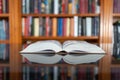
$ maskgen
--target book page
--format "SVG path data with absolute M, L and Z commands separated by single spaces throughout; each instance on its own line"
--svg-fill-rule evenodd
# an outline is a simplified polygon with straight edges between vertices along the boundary
M 70 41 L 71 40 L 67 41 L 63 44 L 63 50 L 67 52 L 70 52 L 75 53 L 73 52 L 77 53 L 81 52 L 79 53 L 83 52 L 82 53 L 84 52 L 85 53 L 105 53 L 105 51 L 101 49 L 101 48 L 96 45 L 89 43 L 85 41 L 76 41 L 72 40 Z
M 62 45 L 60 44 L 61 43 L 55 40 L 46 40 L 44 41 L 38 41 L 29 45 L 27 48 L 23 49 L 20 53 L 35 53 L 44 52 L 45 50 L 47 51 L 51 50 L 49 51 L 53 50 L 54 52 L 58 52 L 62 50 Z

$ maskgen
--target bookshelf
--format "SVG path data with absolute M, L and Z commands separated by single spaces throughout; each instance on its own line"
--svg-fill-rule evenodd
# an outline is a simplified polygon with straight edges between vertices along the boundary
M 7 18 L 9 22 L 9 26 L 10 28 L 9 33 L 10 31 L 9 36 L 10 36 L 9 40 L 0 40 L 0 43 L 10 44 L 10 54 L 9 58 L 10 58 L 9 62 L 5 63 L 6 62 L 2 62 L 1 61 L 0 66 L 5 67 L 9 67 L 10 69 L 10 80 L 22 80 L 23 74 L 22 72 L 23 66 L 55 66 L 55 65 L 60 66 L 62 65 L 67 66 L 71 66 L 88 67 L 86 66 L 93 67 L 98 67 L 98 80 L 110 80 L 111 78 L 110 74 L 111 76 L 110 70 L 111 72 L 111 67 L 116 67 L 113 65 L 111 65 L 111 57 L 112 37 L 112 32 L 111 34 L 112 28 L 112 23 L 111 23 L 113 19 L 120 17 L 118 13 L 116 14 L 112 14 L 112 10 L 113 0 L 110 1 L 106 0 L 100 0 L 100 13 L 86 13 L 64 14 L 52 14 L 54 13 L 46 14 L 33 13 L 27 14 L 23 14 L 22 11 L 22 0 L 9 0 L 9 13 L 1 14 L 0 13 L 0 18 Z M 49 39 L 53 39 L 58 40 L 61 42 L 65 41 L 66 40 L 85 40 L 98 45 L 106 51 L 106 53 L 105 57 L 100 60 L 98 64 L 86 64 L 74 65 L 60 64 L 50 65 L 32 64 L 23 64 L 22 61 L 22 57 L 19 53 L 19 52 L 22 48 L 22 44 L 26 42 L 27 41 L 34 41 L 43 40 L 47 40 Z M 74 18 L 74 16 L 82 17 L 99 17 L 100 19 L 100 26 L 99 35 L 95 36 L 84 36 L 86 35 L 80 36 L 75 37 L 73 36 L 67 36 L 69 37 L 63 36 L 62 37 L 60 36 L 53 37 L 49 36 L 36 36 L 38 37 L 32 36 L 22 36 L 22 20 L 23 16 L 25 18 L 30 16 L 34 18 L 39 17 L 43 17 L 43 18 L 47 17 L 54 18 Z M 30 0 L 25 0 L 28 1 Z
M 9 37 L 10 35 L 10 27 L 12 27 L 12 25 L 8 25 L 12 22 L 11 19 L 10 13 L 11 15 L 10 11 L 11 13 L 10 3 L 9 5 L 10 1 L 4 0 L 5 1 L 0 0 L 0 79 L 2 79 L 6 80 L 10 78 L 9 76 L 10 66 L 10 61 L 11 63 L 10 58 L 10 51 L 11 47 L 10 46 L 11 42 L 10 44 L 11 38 Z
M 114 29 L 115 26 L 113 24 L 117 21 L 119 21 L 120 19 L 120 12 L 118 8 L 118 3 L 120 3 L 120 1 L 118 0 L 112 0 L 112 9 L 113 7 L 112 16 L 112 27 L 114 31 L 115 27 Z M 118 74 L 120 73 L 116 71 L 118 70 L 119 72 L 120 66 L 120 61 L 114 57 L 112 55 L 111 58 L 112 56 L 111 63 L 111 71 L 112 69 L 111 74 L 113 74 L 113 75 L 112 77 L 111 75 L 111 80 L 113 80 L 113 78 L 114 78 L 119 75 L 116 74 L 117 72 Z M 114 77 L 114 75 L 115 75 L 117 76 Z M 117 2 L 117 3 L 116 4 L 116 2 Z M 113 35 L 113 37 L 114 37 L 114 36 Z M 113 43 L 114 43 L 114 42 L 113 41 Z M 117 79 L 116 78 L 116 80 L 117 80 Z

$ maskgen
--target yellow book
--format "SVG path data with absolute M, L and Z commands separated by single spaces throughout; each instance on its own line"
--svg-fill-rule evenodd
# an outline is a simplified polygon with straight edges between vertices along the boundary
M 53 18 L 52 21 L 52 35 L 53 37 L 57 36 L 57 18 Z
M 34 18 L 34 36 L 39 36 L 39 18 Z

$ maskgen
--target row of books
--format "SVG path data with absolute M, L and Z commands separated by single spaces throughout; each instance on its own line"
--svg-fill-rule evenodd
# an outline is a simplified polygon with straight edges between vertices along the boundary
M 120 68 L 118 67 L 114 67 L 116 68 L 112 68 L 111 71 L 111 80 L 120 80 Z
M 0 67 L 0 80 L 9 80 L 9 68 L 7 67 Z
M 24 14 L 35 13 L 39 13 L 43 14 L 41 13 L 48 14 L 65 14 L 63 13 L 67 14 L 65 13 L 70 14 L 85 13 L 99 13 L 100 11 L 100 0 L 22 0 L 22 11 Z
M 0 61 L 6 61 L 4 62 L 9 61 L 9 45 L 7 44 L 0 44 Z
M 87 68 L 80 67 L 76 67 L 72 66 L 64 67 L 57 66 L 49 67 L 41 66 L 37 67 L 39 66 L 35 67 L 23 66 L 23 80 L 95 80 L 94 68 L 86 67 Z
M 4 13 L 8 13 L 8 0 L 0 0 L 0 14 Z
M 9 27 L 8 20 L 4 19 L 0 19 L 0 40 L 4 40 L 9 39 Z
M 120 6 L 119 3 L 120 5 L 120 0 L 113 0 L 113 12 L 116 13 L 120 13 L 120 8 L 119 10 Z
M 113 24 L 113 29 L 114 33 L 113 31 L 114 35 L 112 36 L 114 36 L 113 41 L 113 55 L 116 59 L 120 59 L 120 21 L 118 21 Z
M 99 34 L 99 25 L 100 27 L 99 23 L 100 25 L 99 17 L 81 17 L 75 16 L 71 18 L 53 18 L 47 17 L 41 18 L 43 17 L 35 18 L 34 18 L 30 16 L 28 17 L 26 17 L 22 18 L 22 30 L 23 36 L 98 36 Z

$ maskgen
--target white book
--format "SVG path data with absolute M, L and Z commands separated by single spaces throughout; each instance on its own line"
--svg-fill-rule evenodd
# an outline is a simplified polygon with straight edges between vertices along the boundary
M 54 14 L 58 14 L 59 10 L 59 0 L 54 0 Z
M 95 62 L 102 58 L 105 54 L 105 51 L 101 49 L 101 48 L 96 45 L 89 43 L 85 41 L 79 41 L 71 40 L 65 41 L 62 45 L 59 41 L 53 40 L 46 40 L 44 41 L 39 41 L 31 44 L 26 48 L 21 51 L 20 50 L 21 55 L 22 55 L 27 58 L 30 62 L 40 63 L 47 64 L 53 64 L 59 62 L 62 58 L 66 63 L 73 64 L 88 63 Z M 62 54 L 64 53 L 64 55 L 60 55 Z M 50 51 L 52 52 L 49 52 Z
M 77 37 L 78 35 L 78 16 L 74 16 L 74 36 Z
M 100 6 L 98 2 L 98 0 L 95 0 L 95 13 L 100 13 Z
M 53 72 L 54 70 L 53 74 L 54 72 L 53 80 L 58 80 L 58 66 L 54 66 L 53 69 L 54 67 Z
M 86 17 L 86 36 L 92 36 L 92 18 L 90 17 Z
M 39 18 L 34 18 L 34 36 L 39 36 Z
M 26 0 L 26 4 L 25 2 L 26 8 L 26 13 L 29 14 L 30 12 L 30 0 Z

